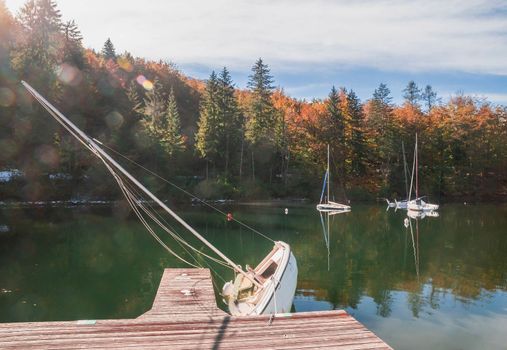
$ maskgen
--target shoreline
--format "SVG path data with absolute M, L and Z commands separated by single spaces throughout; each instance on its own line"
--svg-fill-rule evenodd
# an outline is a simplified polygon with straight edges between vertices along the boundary
M 274 199 L 246 200 L 221 199 L 215 200 L 203 200 L 206 204 L 196 201 L 188 201 L 188 202 L 177 200 L 165 200 L 162 202 L 169 203 L 171 202 L 177 205 L 190 206 L 205 206 L 207 203 L 215 206 L 224 206 L 228 205 L 241 206 L 252 206 L 265 207 L 283 205 L 283 204 L 292 206 L 297 205 L 306 205 L 314 203 L 308 198 L 289 198 L 291 199 L 272 198 Z M 72 200 L 22 201 L 0 201 L 0 208 L 59 207 L 99 206 L 118 205 L 123 200 L 113 199 L 104 199 L 84 200 L 70 199 Z M 465 205 L 492 204 L 498 204 L 503 205 L 507 204 L 507 198 L 497 200 L 470 200 L 465 199 L 461 200 L 457 199 L 439 202 L 439 204 L 448 205 L 460 204 Z M 352 205 L 357 204 L 363 205 L 366 204 L 374 204 L 385 205 L 384 199 L 378 199 L 374 201 L 351 201 Z

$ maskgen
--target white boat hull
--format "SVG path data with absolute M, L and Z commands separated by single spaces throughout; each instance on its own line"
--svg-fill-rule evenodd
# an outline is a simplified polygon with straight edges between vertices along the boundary
M 408 201 L 407 207 L 409 210 L 416 211 L 433 211 L 438 210 L 439 206 L 440 205 L 427 203 L 422 200 L 413 200 L 409 202 Z
M 342 204 L 330 201 L 327 203 L 323 203 L 319 204 L 316 206 L 317 210 L 325 212 L 344 211 L 350 211 L 351 207 L 347 205 Z
M 407 216 L 413 219 L 422 219 L 426 217 L 439 217 L 439 213 L 436 211 L 426 210 L 418 211 L 414 211 L 409 209 L 407 212 Z
M 389 201 L 386 197 L 385 201 L 386 200 L 388 208 L 392 208 L 396 206 L 396 199 L 395 202 L 389 202 Z
M 269 300 L 263 310 L 259 309 L 257 314 L 265 314 L 288 313 L 291 311 L 292 306 L 297 284 L 297 274 L 298 272 L 296 260 L 293 254 L 291 253 L 285 272 L 280 283 L 278 283 L 276 291 L 273 293 L 273 297 Z
M 408 201 L 406 200 L 400 201 L 396 201 L 395 199 L 395 205 L 397 209 L 407 209 Z
M 296 260 L 290 249 L 289 245 L 283 242 L 276 242 L 275 248 L 255 269 L 250 271 L 257 281 L 262 282 L 262 289 L 258 289 L 246 297 L 240 298 L 237 289 L 236 282 L 227 282 L 224 286 L 222 294 L 227 301 L 230 313 L 234 316 L 242 316 L 268 314 L 283 313 L 287 313 L 291 311 L 293 301 L 296 289 L 298 269 Z M 264 278 L 265 273 L 274 262 L 277 267 L 273 274 Z

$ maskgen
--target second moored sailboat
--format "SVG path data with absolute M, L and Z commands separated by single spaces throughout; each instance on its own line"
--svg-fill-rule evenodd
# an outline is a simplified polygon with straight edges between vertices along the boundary
M 327 169 L 324 177 L 323 186 L 319 203 L 316 207 L 318 211 L 324 212 L 351 211 L 351 206 L 335 202 L 330 200 L 330 148 L 328 143 L 327 148 Z M 325 198 L 324 195 L 327 188 L 327 194 Z
M 407 207 L 409 211 L 433 211 L 438 210 L 439 206 L 438 204 L 434 204 L 428 203 L 423 200 L 424 197 L 419 197 L 419 192 L 418 169 L 418 136 L 416 132 L 414 153 L 414 157 L 412 175 L 410 188 L 409 199 L 408 204 L 407 202 Z M 416 196 L 415 194 L 415 199 L 411 200 L 412 187 L 412 183 L 414 178 L 414 172 L 416 181 L 415 186 Z

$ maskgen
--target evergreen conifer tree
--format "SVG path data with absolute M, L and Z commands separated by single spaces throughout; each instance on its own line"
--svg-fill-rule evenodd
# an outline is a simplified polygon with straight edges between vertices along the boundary
M 276 112 L 271 101 L 271 97 L 273 90 L 273 78 L 270 73 L 269 67 L 259 58 L 254 65 L 252 69 L 252 75 L 249 76 L 248 87 L 252 93 L 252 98 L 248 112 L 248 117 L 246 125 L 246 139 L 254 146 L 261 138 L 270 143 L 274 143 L 275 136 Z
M 65 23 L 62 28 L 64 41 L 63 46 L 62 61 L 67 62 L 74 65 L 79 69 L 83 69 L 85 64 L 84 55 L 82 44 L 82 36 L 74 20 Z
M 421 98 L 421 91 L 417 85 L 414 81 L 409 81 L 406 88 L 403 90 L 404 94 L 403 96 L 406 102 L 415 107 L 418 106 L 418 102 Z
M 115 48 L 110 38 L 108 38 L 104 44 L 104 45 L 101 52 L 102 56 L 107 60 L 115 60 L 116 58 L 116 53 Z
M 184 140 L 181 134 L 180 116 L 179 115 L 177 103 L 173 88 L 171 88 L 167 103 L 167 107 L 165 112 L 163 126 L 165 130 L 162 130 L 160 137 L 160 141 L 164 149 L 169 156 L 173 156 L 184 148 Z
M 264 165 L 268 165 L 267 161 L 274 155 L 277 146 L 278 127 L 279 120 L 277 112 L 272 103 L 271 98 L 273 91 L 273 78 L 270 73 L 269 67 L 259 58 L 254 65 L 247 85 L 251 92 L 251 98 L 246 112 L 245 135 L 245 139 L 250 143 L 252 172 L 252 179 L 255 179 L 255 150 L 262 147 Z M 271 166 L 261 168 L 269 171 L 269 178 L 271 182 L 273 170 Z
M 334 86 L 333 86 L 328 96 L 326 103 L 326 108 L 331 125 L 332 137 L 332 141 L 344 142 L 344 131 L 345 127 L 344 122 L 344 116 L 343 116 L 340 104 L 340 98 L 338 92 Z
M 366 151 L 366 145 L 364 131 L 364 118 L 362 105 L 359 99 L 353 90 L 351 90 L 347 95 L 347 101 L 348 113 L 350 117 L 351 135 L 350 143 L 352 156 L 351 155 L 352 169 L 352 174 L 356 176 L 363 176 L 365 171 Z
M 153 88 L 145 94 L 144 103 L 144 108 L 142 109 L 142 113 L 144 116 L 142 123 L 146 131 L 151 135 L 158 138 L 161 134 L 161 132 L 164 128 L 164 120 L 163 122 L 166 107 L 163 98 L 161 94 L 162 87 L 156 78 L 153 83 Z
M 144 116 L 142 123 L 147 133 L 152 137 L 155 144 L 159 144 L 164 152 L 171 157 L 184 148 L 184 140 L 181 132 L 180 119 L 177 104 L 173 88 L 171 90 L 166 103 L 161 93 L 162 87 L 158 80 L 155 80 L 152 89 L 146 93 L 144 100 L 144 108 L 141 109 Z M 131 102 L 135 110 L 137 105 L 137 98 L 132 86 L 129 93 Z
M 130 112 L 131 112 L 133 116 L 135 116 L 139 114 L 142 114 L 143 110 L 142 103 L 140 102 L 140 98 L 138 93 L 137 90 L 137 85 L 138 85 L 133 79 L 129 84 L 127 88 L 126 95 L 128 101 L 130 105 Z
M 327 142 L 331 145 L 333 157 L 336 160 L 338 173 L 345 175 L 345 158 L 346 154 L 345 143 L 346 145 L 345 136 L 345 122 L 341 107 L 341 103 L 339 94 L 335 87 L 333 86 L 326 101 L 326 107 L 329 124 Z
M 58 60 L 58 56 L 62 23 L 61 22 L 61 15 L 54 1 L 50 0 L 29 0 L 21 9 L 18 16 L 18 20 L 22 29 L 22 38 L 13 50 L 12 57 L 12 66 L 17 72 L 20 78 L 28 81 L 36 88 L 44 87 L 44 91 L 48 91 L 51 98 L 57 96 L 57 85 L 55 71 Z
M 432 89 L 431 85 L 426 85 L 426 86 L 421 96 L 421 97 L 425 104 L 428 112 L 432 111 L 431 110 L 435 105 L 438 101 L 437 97 L 437 93 Z
M 392 97 L 390 95 L 390 90 L 385 83 L 381 83 L 378 88 L 374 91 L 373 96 L 373 100 L 378 104 L 383 106 L 387 106 L 391 105 L 392 101 Z
M 224 169 L 227 175 L 229 171 L 229 165 L 232 153 L 232 148 L 236 145 L 239 140 L 242 127 L 240 117 L 239 109 L 231 77 L 229 72 L 225 66 L 218 77 L 218 112 L 220 120 L 219 124 L 219 128 L 221 136 L 221 144 L 223 145 L 224 153 Z
M 375 158 L 383 178 L 384 184 L 388 179 L 390 170 L 389 165 L 395 149 L 395 128 L 393 120 L 393 110 L 392 99 L 389 88 L 385 84 L 381 83 L 378 88 L 374 91 L 373 97 L 370 102 L 368 120 L 368 125 L 372 138 L 376 153 Z
M 219 117 L 218 113 L 219 97 L 219 85 L 216 73 L 213 71 L 207 81 L 205 91 L 201 101 L 200 112 L 200 116 L 198 124 L 198 131 L 196 135 L 196 147 L 201 157 L 206 159 L 209 161 L 214 161 L 218 151 L 219 143 L 219 128 L 218 121 Z

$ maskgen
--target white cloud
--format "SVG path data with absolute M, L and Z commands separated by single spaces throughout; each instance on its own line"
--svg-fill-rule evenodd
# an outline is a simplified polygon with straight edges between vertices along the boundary
M 483 98 L 486 99 L 491 102 L 499 104 L 507 104 L 507 93 L 493 93 L 487 92 L 481 93 L 483 92 L 479 92 L 477 93 L 470 93 L 470 95 L 475 96 L 479 98 Z
M 75 19 L 84 35 L 86 45 L 98 49 L 109 36 L 119 51 L 127 50 L 138 56 L 170 60 L 178 64 L 201 64 L 218 67 L 226 65 L 234 69 L 247 69 L 257 57 L 263 57 L 275 69 L 297 70 L 305 66 L 356 66 L 399 71 L 433 71 L 446 70 L 503 75 L 507 74 L 507 1 L 466 0 L 458 1 L 421 0 L 413 1 L 391 0 L 331 1 L 321 0 L 313 1 L 291 0 L 272 1 L 230 0 L 162 0 L 140 1 L 58 0 L 59 7 L 66 19 Z M 18 9 L 23 0 L 6 0 L 10 9 Z

